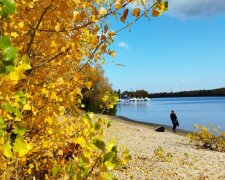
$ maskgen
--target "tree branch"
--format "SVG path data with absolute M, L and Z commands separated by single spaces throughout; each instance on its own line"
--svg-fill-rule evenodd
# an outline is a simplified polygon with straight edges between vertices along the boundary
M 86 63 L 79 69 L 78 73 L 82 71 L 85 67 L 91 60 L 96 52 L 99 48 L 106 40 L 100 42 L 92 53 L 91 55 L 88 59 Z
M 92 167 L 91 168 L 91 169 L 88 173 L 86 179 L 87 180 L 91 173 L 93 172 L 94 168 L 97 164 L 101 157 L 103 153 L 104 152 L 102 152 L 95 161 Z
M 33 71 L 39 68 L 52 61 L 56 59 L 57 58 L 70 50 L 70 48 L 68 48 L 64 51 L 62 51 L 54 56 L 48 60 L 45 61 L 41 64 L 37 66 L 32 68 L 32 72 Z
M 93 23 L 95 23 L 94 21 L 91 21 L 87 22 L 88 23 L 81 25 L 83 26 L 75 27 L 74 28 L 69 30 L 65 29 L 61 29 L 60 31 L 56 31 L 55 29 L 39 29 L 39 31 L 48 32 L 63 32 L 76 31 L 85 27 Z M 112 14 L 125 7 L 130 3 L 133 1 L 131 0 L 129 0 L 129 1 L 122 5 L 121 8 L 114 10 L 111 11 L 103 16 L 102 16 L 97 20 L 100 20 Z
M 39 27 L 42 20 L 43 20 L 44 16 L 45 15 L 47 11 L 50 6 L 50 5 L 46 7 L 41 15 L 40 19 L 39 19 L 37 24 L 36 27 L 31 29 L 32 33 L 31 34 L 31 38 L 28 44 L 27 51 L 26 51 L 27 53 L 28 55 L 31 48 L 32 44 L 34 40 L 35 34 L 36 36 L 36 31 Z

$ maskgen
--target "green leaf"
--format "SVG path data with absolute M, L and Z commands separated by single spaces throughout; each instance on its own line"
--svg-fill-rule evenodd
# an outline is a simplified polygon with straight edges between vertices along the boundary
M 29 149 L 26 142 L 23 138 L 23 137 L 18 135 L 15 141 L 13 148 L 14 153 L 18 153 L 18 156 L 21 157 L 25 155 L 29 152 Z
M 24 104 L 26 103 L 26 97 L 21 97 L 20 100 L 21 103 Z
M 6 72 L 6 67 L 2 64 L 0 64 L 0 74 L 2 74 Z
M 105 144 L 103 140 L 98 139 L 94 139 L 93 142 L 94 145 L 98 148 L 103 151 L 105 150 Z
M 13 157 L 12 148 L 12 146 L 10 144 L 10 140 L 8 139 L 10 139 L 9 137 L 3 147 L 3 154 L 7 157 L 9 158 Z
M 14 1 L 10 0 L 3 0 L 3 3 L 5 6 L 4 10 L 7 15 L 9 15 L 14 14 L 16 9 L 16 5 L 15 5 Z
M 52 173 L 53 177 L 57 177 L 60 173 L 61 169 L 61 166 L 55 166 L 54 168 L 53 166 Z
M 9 38 L 5 36 L 1 36 L 3 37 L 0 37 L 0 49 L 4 49 L 3 50 L 11 46 L 11 44 Z
M 24 94 L 22 90 L 18 90 L 20 91 L 17 91 L 16 95 L 20 96 L 20 101 L 18 102 L 22 102 L 20 103 L 24 104 L 26 103 L 26 96 L 25 98 Z
M 109 161 L 109 160 L 113 158 L 116 154 L 115 152 L 108 152 L 108 153 L 104 155 L 104 161 L 103 162 Z
M 2 60 L 6 61 L 10 61 L 10 62 L 14 61 L 15 57 L 16 59 L 17 53 L 17 49 L 15 47 L 11 46 L 7 48 L 3 51 L 3 56 Z
M 21 65 L 25 71 L 26 70 L 31 69 L 30 62 L 30 60 L 27 54 L 23 55 L 21 59 L 22 63 L 22 65 Z
M 14 133 L 19 135 L 22 136 L 25 134 L 26 130 L 26 129 L 21 126 L 21 125 L 17 123 L 16 126 L 15 130 L 13 131 Z
M 117 164 L 112 162 L 113 161 L 106 161 L 104 164 L 108 170 L 111 170 L 115 168 Z
M 8 65 L 10 66 L 6 66 L 6 73 L 8 74 L 15 71 L 15 66 Z
M 19 109 L 17 108 L 15 108 L 14 116 L 15 115 L 17 117 L 22 118 L 22 115 Z
M 4 137 L 4 131 L 2 130 L 0 130 L 0 138 Z
M 70 176 L 73 176 L 75 172 L 75 166 L 73 162 L 70 162 L 69 166 L 68 167 L 68 172 Z
M 82 159 L 79 159 L 78 167 L 79 167 L 82 173 L 82 178 L 86 177 L 88 173 L 88 169 Z
M 19 95 L 20 97 L 24 97 L 23 91 L 21 90 L 20 90 L 16 92 L 16 95 Z
M 5 128 L 5 123 L 4 119 L 0 117 L 0 128 L 1 130 L 4 126 Z
M 94 126 L 95 130 L 99 130 L 101 126 L 101 124 L 97 122 L 97 124 L 96 122 Z
M 165 1 L 164 4 L 164 11 L 168 11 L 168 1 Z
M 112 121 L 109 121 L 107 124 L 107 128 L 111 127 L 112 125 Z
M 4 109 L 10 113 L 14 113 L 16 110 L 12 105 L 8 103 L 4 103 L 3 105 Z

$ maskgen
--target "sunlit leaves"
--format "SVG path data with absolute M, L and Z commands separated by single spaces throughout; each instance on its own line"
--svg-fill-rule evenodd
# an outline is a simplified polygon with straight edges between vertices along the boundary
M 141 0 L 142 5 L 145 6 L 146 4 L 146 0 Z
M 6 157 L 11 158 L 13 155 L 12 150 L 12 146 L 10 145 L 10 141 L 8 137 L 7 139 L 3 146 L 3 153 Z
M 111 151 L 112 152 L 108 152 L 108 153 L 104 155 L 104 159 L 103 162 L 109 161 L 109 160 L 113 158 L 116 154 L 115 152 Z
M 85 85 L 88 90 L 90 90 L 91 86 L 92 86 L 92 82 L 88 81 L 90 82 L 85 82 Z
M 134 8 L 132 12 L 132 15 L 136 17 L 137 19 L 139 17 L 140 13 L 140 8 Z
M 225 152 L 225 143 L 224 136 L 225 132 L 220 132 L 217 127 L 218 126 L 212 125 L 210 125 L 209 128 L 205 126 L 198 127 L 198 125 L 194 123 L 194 127 L 196 130 L 197 131 L 193 133 L 189 133 L 188 136 L 198 147 L 206 149 L 214 150 L 218 151 Z
M 81 170 L 81 178 L 83 178 L 87 176 L 88 172 L 88 168 L 87 168 L 85 163 L 84 163 L 82 159 L 79 159 L 79 162 L 78 166 Z
M 75 141 L 75 143 L 80 145 L 81 147 L 86 148 L 87 148 L 88 145 L 87 144 L 86 140 L 82 137 L 78 137 Z
M 1 85 L 0 94 L 1 103 L 0 112 L 0 143 L 2 147 L 0 154 L 0 179 L 6 170 L 9 180 L 17 171 L 18 179 L 40 177 L 52 179 L 57 178 L 74 179 L 111 178 L 106 170 L 111 170 L 117 166 L 126 162 L 129 156 L 127 152 L 122 152 L 122 159 L 119 158 L 117 145 L 113 142 L 106 143 L 103 139 L 103 128 L 109 128 L 112 124 L 103 118 L 90 113 L 86 113 L 79 108 L 84 107 L 83 99 L 89 95 L 94 99 L 94 104 L 98 101 L 102 112 L 113 108 L 118 97 L 113 93 L 107 80 L 103 77 L 101 69 L 93 65 L 96 63 L 101 64 L 105 62 L 104 53 L 115 57 L 116 52 L 109 48 L 117 32 L 107 20 L 109 16 L 120 16 L 120 20 L 128 25 L 130 20 L 127 6 L 130 1 L 118 0 L 112 2 L 103 0 L 91 1 L 73 1 L 47 0 L 43 1 L 39 0 L 16 1 L 16 7 L 14 2 L 10 0 L 0 0 L 0 13 L 2 24 L 0 43 L 0 81 Z M 142 15 L 141 9 L 133 9 L 131 19 L 138 20 Z M 163 6 L 154 6 L 154 10 L 166 9 L 167 4 Z M 142 5 L 146 4 L 146 0 L 141 0 Z M 17 6 L 16 14 L 10 17 L 15 11 Z
M 152 16 L 155 17 L 161 15 L 161 12 L 157 10 L 153 10 L 152 12 Z
M 29 104 L 25 104 L 23 107 L 23 111 L 27 110 L 31 110 L 31 106 Z
M 107 10 L 103 7 L 100 7 L 100 9 L 99 14 L 103 16 L 107 14 Z
M 5 125 L 4 119 L 0 117 L 0 129 L 2 129 Z
M 4 132 L 3 128 L 5 127 L 5 123 L 4 119 L 0 117 L 0 138 L 3 138 L 4 136 Z M 0 140 L 0 144 L 3 144 L 1 142 Z
M 52 173 L 53 177 L 57 177 L 59 175 L 61 168 L 59 165 L 58 165 L 54 166 L 54 168 L 52 169 Z
M 112 121 L 109 121 L 107 124 L 107 128 L 111 127 L 112 125 Z
M 116 0 L 115 4 L 115 8 L 118 9 L 120 9 L 122 7 L 123 1 L 124 0 Z
M 13 152 L 19 157 L 21 157 L 27 154 L 31 148 L 26 142 L 23 138 L 22 136 L 18 135 L 15 141 L 13 148 Z
M 28 54 L 24 54 L 21 59 L 20 64 L 20 66 L 24 71 L 27 70 L 31 69 L 30 62 L 30 58 L 29 60 Z
M 168 1 L 163 2 L 160 0 L 161 1 L 158 0 L 156 4 L 154 6 L 152 12 L 152 16 L 155 17 L 161 15 L 162 12 L 168 11 Z
M 125 9 L 123 12 L 122 17 L 121 15 L 120 19 L 123 23 L 126 19 L 128 14 L 128 9 Z
M 107 91 L 102 99 L 102 101 L 107 105 L 105 106 L 109 109 L 112 109 L 113 108 L 115 104 L 118 99 L 118 97 L 116 93 L 114 93 Z
M 17 123 L 16 126 L 16 127 L 13 132 L 14 133 L 22 137 L 25 133 L 26 131 L 26 129 L 21 126 L 21 125 Z
M 103 151 L 105 150 L 105 144 L 103 140 L 99 139 L 94 139 L 93 144 L 99 149 Z
M 15 113 L 16 109 L 17 108 L 13 107 L 10 103 L 4 103 L 3 106 L 5 110 L 12 114 L 13 113 Z

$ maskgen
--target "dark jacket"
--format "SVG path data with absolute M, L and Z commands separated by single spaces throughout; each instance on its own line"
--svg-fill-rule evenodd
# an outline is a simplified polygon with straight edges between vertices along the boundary
M 179 126 L 179 125 L 176 114 L 175 113 L 171 113 L 170 116 L 170 118 L 173 124 L 175 124 Z

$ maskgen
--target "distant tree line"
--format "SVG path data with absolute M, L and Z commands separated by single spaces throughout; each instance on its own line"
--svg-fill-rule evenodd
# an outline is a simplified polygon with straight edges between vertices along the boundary
M 148 91 L 143 90 L 129 91 L 125 91 L 121 93 L 120 89 L 119 91 L 118 89 L 117 93 L 120 98 L 124 98 L 128 97 L 131 98 L 135 97 L 138 98 L 145 97 L 149 97 L 149 95 Z
M 217 88 L 219 89 L 205 90 L 197 90 L 187 91 L 173 92 L 169 92 L 153 93 L 149 93 L 149 92 L 144 90 L 130 91 L 125 91 L 121 93 L 119 89 L 119 91 L 117 91 L 118 96 L 122 98 L 129 97 L 129 98 L 138 97 L 136 98 L 144 97 L 155 98 L 172 97 L 193 97 L 210 96 L 225 96 L 225 88 Z

